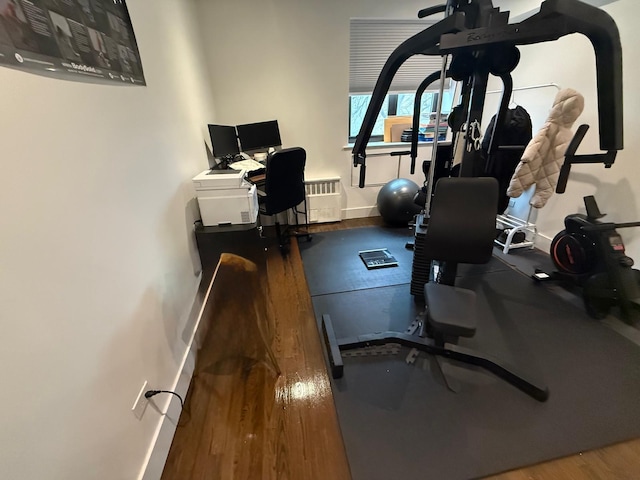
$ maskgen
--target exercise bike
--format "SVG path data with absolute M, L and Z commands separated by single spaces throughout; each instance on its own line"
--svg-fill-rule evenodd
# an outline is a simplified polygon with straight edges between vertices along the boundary
M 537 269 L 534 278 L 538 280 L 556 279 L 562 281 L 567 281 L 580 287 L 587 312 L 596 319 L 603 319 L 613 306 L 619 306 L 623 320 L 633 324 L 640 309 L 640 271 L 632 268 L 634 264 L 633 259 L 626 255 L 622 238 L 616 228 L 640 227 L 640 222 L 616 223 L 598 221 L 606 215 L 601 213 L 594 197 L 583 197 L 587 214 L 571 214 L 564 219 L 565 228 L 555 236 L 551 244 L 550 253 L 552 260 L 558 271 L 549 275 Z

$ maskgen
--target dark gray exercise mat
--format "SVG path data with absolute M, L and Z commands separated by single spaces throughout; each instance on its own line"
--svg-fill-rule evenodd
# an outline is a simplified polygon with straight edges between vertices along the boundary
M 461 345 L 495 356 L 546 384 L 552 393 L 547 403 L 539 403 L 505 382 L 482 370 L 441 359 L 446 377 L 457 393 L 448 390 L 434 365 L 434 358 L 422 354 L 412 366 L 404 362 L 409 349 L 402 348 L 397 355 L 369 357 L 345 357 L 344 378 L 333 381 L 333 392 L 354 480 L 400 479 L 463 479 L 476 478 L 599 447 L 640 436 L 640 347 L 586 315 L 580 307 L 565 301 L 546 287 L 507 267 L 484 274 L 462 276 L 457 285 L 475 290 L 478 295 L 478 330 L 475 337 L 461 340 Z M 316 315 L 329 314 L 339 337 L 384 330 L 404 330 L 415 318 L 418 308 L 409 293 L 409 285 L 402 284 L 312 297 Z M 319 291 L 328 290 L 320 283 Z
M 406 242 L 413 242 L 413 231 L 407 228 L 364 227 L 364 228 L 315 233 L 312 242 L 300 242 L 299 245 L 310 293 L 313 296 L 407 283 L 411 281 L 413 251 L 405 248 Z M 358 251 L 378 249 L 385 248 L 398 260 L 398 267 L 368 270 L 359 255 Z M 503 270 L 509 268 L 501 262 L 494 259 L 489 265 L 489 270 Z M 461 265 L 460 274 L 468 275 L 479 267 L 475 266 Z M 481 268 L 486 270 L 487 266 Z

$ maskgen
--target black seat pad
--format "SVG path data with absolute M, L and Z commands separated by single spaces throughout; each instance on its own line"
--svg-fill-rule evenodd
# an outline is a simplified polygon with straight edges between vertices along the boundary
M 424 287 L 425 301 L 427 305 L 427 318 L 429 323 L 436 331 L 445 335 L 460 337 L 470 337 L 474 335 L 476 330 L 476 295 L 473 291 L 452 286 L 428 282 Z

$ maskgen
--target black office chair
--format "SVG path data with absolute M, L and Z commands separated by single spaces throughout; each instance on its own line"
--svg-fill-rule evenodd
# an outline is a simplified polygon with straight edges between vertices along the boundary
M 456 345 L 460 337 L 472 337 L 476 332 L 476 292 L 454 286 L 458 263 L 483 264 L 491 260 L 495 230 L 495 206 L 498 200 L 498 182 L 492 178 L 443 178 L 438 181 L 431 207 L 430 217 L 426 225 L 419 221 L 416 226 L 416 249 L 423 249 L 428 259 L 439 266 L 437 277 L 424 285 L 426 313 L 419 336 L 402 332 L 385 332 L 359 336 L 355 338 L 336 339 L 329 315 L 323 315 L 323 332 L 328 349 L 333 377 L 338 379 L 343 373 L 343 365 L 340 351 L 367 346 L 397 343 L 436 355 L 482 367 L 508 382 L 539 401 L 546 401 L 549 394 L 547 387 L 540 387 L 504 366 L 490 356 L 471 351 Z
M 290 236 L 311 238 L 308 231 L 307 209 L 304 176 L 304 171 L 306 160 L 306 151 L 298 146 L 277 151 L 269 156 L 267 161 L 264 184 L 259 186 L 258 192 L 259 210 L 262 215 L 274 216 L 276 232 L 280 248 L 285 251 Z M 277 215 L 292 209 L 295 219 L 295 229 L 293 233 L 290 232 L 290 224 L 283 232 Z M 299 214 L 304 214 L 305 222 L 301 225 L 299 221 Z M 304 203 L 304 212 L 299 212 L 298 206 Z M 304 232 L 299 231 L 302 225 L 306 228 Z

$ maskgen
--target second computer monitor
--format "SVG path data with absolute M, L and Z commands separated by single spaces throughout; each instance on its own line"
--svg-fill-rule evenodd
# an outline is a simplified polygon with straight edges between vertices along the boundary
M 236 127 L 240 144 L 244 152 L 266 149 L 272 147 L 278 147 L 282 144 L 279 130 L 277 120 L 268 121 L 249 124 L 239 125 Z
M 212 144 L 213 155 L 217 158 L 223 158 L 237 155 L 240 153 L 236 131 L 236 128 L 232 126 L 220 125 L 215 125 L 209 124 L 208 127 Z

